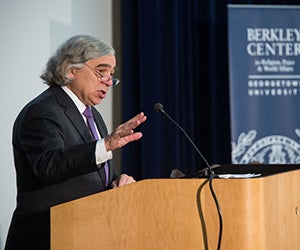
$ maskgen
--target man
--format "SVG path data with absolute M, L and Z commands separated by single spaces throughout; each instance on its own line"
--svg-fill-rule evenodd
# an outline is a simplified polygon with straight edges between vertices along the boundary
M 50 87 L 26 105 L 16 119 L 13 130 L 13 143 L 14 157 L 17 179 L 17 206 L 14 212 L 7 239 L 5 249 L 50 249 L 50 207 L 65 202 L 106 190 L 135 182 L 133 178 L 125 174 L 118 176 L 109 164 L 113 150 L 120 148 L 132 141 L 139 140 L 143 135 L 139 132 L 134 132 L 134 129 L 145 121 L 146 117 L 142 112 L 120 126 L 109 135 L 104 122 L 100 114 L 93 106 L 99 104 L 105 97 L 110 87 L 118 83 L 117 79 L 113 78 L 116 66 L 115 52 L 111 45 L 90 36 L 74 36 L 61 45 L 49 60 L 46 68 L 41 77 L 48 86 Z

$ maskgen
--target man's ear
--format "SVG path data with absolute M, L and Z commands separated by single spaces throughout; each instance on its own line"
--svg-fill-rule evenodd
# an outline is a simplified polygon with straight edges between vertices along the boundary
M 68 70 L 66 74 L 66 78 L 70 80 L 73 80 L 75 76 L 75 73 L 77 69 L 75 68 L 72 68 L 68 69 Z

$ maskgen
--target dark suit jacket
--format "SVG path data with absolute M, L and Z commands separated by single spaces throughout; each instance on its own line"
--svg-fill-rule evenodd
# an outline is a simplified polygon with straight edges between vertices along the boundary
M 49 208 L 54 205 L 62 203 L 99 192 L 105 190 L 105 172 L 103 166 L 97 166 L 95 162 L 95 151 L 96 143 L 91 136 L 89 130 L 80 113 L 71 99 L 59 86 L 54 86 L 49 88 L 25 106 L 18 116 L 15 122 L 13 132 L 13 145 L 15 165 L 17 177 L 17 206 L 14 213 L 7 241 L 11 238 L 17 230 L 16 221 L 20 222 L 19 218 L 34 218 L 35 215 L 46 212 L 48 217 L 46 220 L 49 226 Z M 107 130 L 104 122 L 99 112 L 94 108 L 92 108 L 95 122 L 102 137 L 107 136 Z M 110 166 L 110 182 L 117 177 Z

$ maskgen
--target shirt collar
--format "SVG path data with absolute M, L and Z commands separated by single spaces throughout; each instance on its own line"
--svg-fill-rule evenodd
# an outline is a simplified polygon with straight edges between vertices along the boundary
M 86 105 L 80 101 L 78 97 L 66 86 L 62 86 L 62 88 L 68 95 L 72 100 L 81 114 L 83 113 L 86 108 Z

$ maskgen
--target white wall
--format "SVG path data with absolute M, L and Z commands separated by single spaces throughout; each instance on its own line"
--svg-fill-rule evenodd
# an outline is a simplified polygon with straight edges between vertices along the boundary
M 112 41 L 112 9 L 110 0 L 7 0 L 0 0 L 0 75 L 1 93 L 0 104 L 2 120 L 0 124 L 0 141 L 1 145 L 0 154 L 1 163 L 0 168 L 0 249 L 3 249 L 11 216 L 15 206 L 16 185 L 11 142 L 12 138 L 12 128 L 14 120 L 22 107 L 30 100 L 47 87 L 41 81 L 39 76 L 46 63 L 48 58 L 60 44 L 72 35 L 81 34 L 87 34 L 92 35 L 110 42 Z M 112 111 L 112 96 L 111 94 L 103 101 L 99 107 L 110 130 L 112 125 L 111 115 Z

